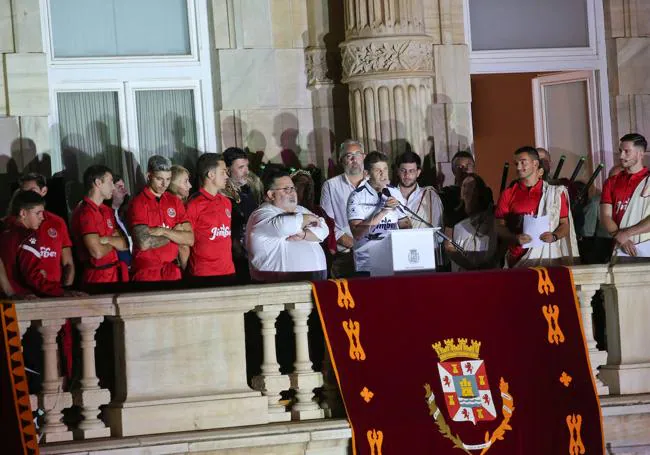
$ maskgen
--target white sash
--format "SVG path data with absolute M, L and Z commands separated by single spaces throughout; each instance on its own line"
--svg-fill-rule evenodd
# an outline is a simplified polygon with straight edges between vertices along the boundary
M 571 211 L 569 210 L 568 218 L 570 231 L 569 236 L 552 243 L 545 243 L 541 246 L 537 247 L 529 248 L 526 253 L 513 267 L 527 267 L 557 265 L 572 265 L 579 262 L 579 254 L 574 226 Z M 561 203 L 562 193 L 569 202 L 569 196 L 566 187 L 559 185 L 550 185 L 543 181 L 542 195 L 537 212 L 537 216 L 549 215 L 549 232 L 553 232 L 558 227 L 560 219 Z
M 650 176 L 647 176 L 638 184 L 628 204 L 620 224 L 620 228 L 625 228 L 633 226 L 637 224 L 650 215 Z M 643 233 L 631 237 L 632 242 L 636 244 L 650 239 L 650 233 Z

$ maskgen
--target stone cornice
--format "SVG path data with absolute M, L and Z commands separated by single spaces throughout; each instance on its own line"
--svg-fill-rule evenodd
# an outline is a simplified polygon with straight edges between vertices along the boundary
M 434 72 L 433 44 L 431 38 L 423 36 L 400 36 L 372 39 L 347 41 L 341 44 L 343 71 L 343 82 L 346 83 L 365 76 L 382 74 L 389 77 L 406 76 L 423 76 L 432 77 Z

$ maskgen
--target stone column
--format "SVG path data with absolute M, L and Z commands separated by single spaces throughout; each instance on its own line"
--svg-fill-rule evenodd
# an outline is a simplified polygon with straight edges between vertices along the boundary
M 80 407 L 84 420 L 80 422 L 78 429 L 74 430 L 75 436 L 81 439 L 85 439 L 110 436 L 110 428 L 106 427 L 102 421 L 98 419 L 99 407 L 110 402 L 110 390 L 100 388 L 95 366 L 95 334 L 104 317 L 84 317 L 76 324 L 81 336 L 81 340 L 83 375 L 81 381 L 81 388 L 73 392 L 73 403 Z
M 594 337 L 593 324 L 593 314 L 592 299 L 595 294 L 600 288 L 601 284 L 591 284 L 589 285 L 576 285 L 576 290 L 580 303 L 581 317 L 591 365 L 594 378 L 596 385 L 597 391 L 599 395 L 605 395 L 609 394 L 609 388 L 599 379 L 598 374 L 599 367 L 605 365 L 607 360 L 607 351 L 598 350 L 596 346 L 596 341 Z
M 433 101 L 433 82 L 434 70 L 433 39 L 425 33 L 423 0 L 344 0 L 345 7 L 346 41 L 341 44 L 343 75 L 343 82 L 348 84 L 351 120 L 352 137 L 362 141 L 369 150 L 380 150 L 393 156 L 405 150 L 408 143 L 416 153 L 423 154 L 428 151 L 427 140 L 433 132 L 429 109 Z
M 72 440 L 73 435 L 62 421 L 63 415 L 61 411 L 73 405 L 70 393 L 63 391 L 63 378 L 59 376 L 58 361 L 58 349 L 56 339 L 58 333 L 66 319 L 58 319 L 56 320 L 44 320 L 39 328 L 43 341 L 42 347 L 44 358 L 44 373 L 41 393 L 39 395 L 39 405 L 45 412 L 45 423 L 42 429 L 43 442 L 46 443 Z
M 643 264 L 625 264 L 612 267 L 612 277 L 613 285 L 605 288 L 605 306 L 608 355 L 607 364 L 600 369 L 600 377 L 609 387 L 611 394 L 641 394 L 650 392 L 650 330 L 650 301 L 646 285 L 650 266 Z
M 647 136 L 650 131 L 650 64 L 650 2 L 641 0 L 622 1 L 618 0 L 604 0 L 605 29 L 608 51 L 609 84 L 611 97 L 614 144 L 614 150 L 617 150 L 618 140 L 622 135 L 632 132 L 638 132 Z
M 322 373 L 314 371 L 309 357 L 308 336 L 308 330 L 307 321 L 313 307 L 311 302 L 307 303 L 297 303 L 288 305 L 287 307 L 294 323 L 294 330 L 296 345 L 296 349 L 295 372 L 289 375 L 291 383 L 291 388 L 296 391 L 296 402 L 293 407 L 291 412 L 293 420 L 301 420 L 323 418 L 325 413 L 314 399 L 314 389 L 321 387 L 323 384 L 323 377 Z
M 284 309 L 283 305 L 275 304 L 277 305 L 264 305 L 256 308 L 256 312 L 262 323 L 263 351 L 263 362 L 261 366 L 262 374 L 253 378 L 252 383 L 254 389 L 261 391 L 263 395 L 267 397 L 268 403 L 269 421 L 274 422 L 289 421 L 291 417 L 290 413 L 286 412 L 285 406 L 280 403 L 281 396 L 281 392 L 290 388 L 289 376 L 280 374 L 280 366 L 277 361 L 276 342 L 276 329 L 275 324 L 280 312 Z

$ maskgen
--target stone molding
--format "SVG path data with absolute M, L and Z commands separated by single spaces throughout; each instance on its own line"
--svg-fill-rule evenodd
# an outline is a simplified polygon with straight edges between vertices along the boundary
M 328 62 L 328 54 L 326 48 L 307 48 L 305 51 L 305 67 L 307 78 L 307 87 L 311 88 L 324 85 L 333 85 L 334 83 L 330 76 L 330 70 Z
M 431 39 L 427 37 L 397 37 L 369 40 L 359 40 L 347 42 L 341 44 L 343 72 L 343 82 L 347 83 L 357 77 L 378 74 L 384 76 L 405 76 L 403 75 L 432 77 L 434 72 L 434 66 L 433 45 Z

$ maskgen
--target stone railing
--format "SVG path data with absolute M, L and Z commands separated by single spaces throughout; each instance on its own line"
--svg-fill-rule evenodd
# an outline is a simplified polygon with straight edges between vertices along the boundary
M 33 403 L 45 412 L 40 430 L 42 443 L 112 436 L 121 437 L 236 427 L 332 417 L 338 411 L 336 386 L 328 359 L 309 358 L 317 342 L 322 353 L 322 337 L 312 337 L 307 322 L 314 311 L 309 283 L 290 284 L 206 289 L 22 302 L 16 303 L 21 332 L 25 333 L 30 325 L 42 335 L 43 368 L 42 387 Z M 650 264 L 609 266 L 601 265 L 574 267 L 573 272 L 589 352 L 600 395 L 650 393 L 650 284 Z M 77 355 L 79 381 L 66 387 L 60 372 L 57 335 L 68 318 L 79 333 Z M 603 350 L 604 340 L 594 338 L 592 300 L 599 289 L 604 297 L 607 352 Z M 247 356 L 253 347 L 244 320 L 257 316 L 261 361 L 247 375 Z M 95 335 L 100 325 L 112 332 L 110 350 L 102 349 L 103 336 L 96 352 L 114 354 L 95 357 Z M 276 322 L 282 317 L 289 321 L 291 348 L 277 336 Z M 110 364 L 114 381 L 103 389 L 95 369 L 96 362 L 98 367 Z M 286 358 L 286 349 L 292 349 L 293 368 L 280 367 L 278 357 Z M 78 409 L 77 419 L 70 419 L 68 408 Z M 322 365 L 321 371 L 315 371 L 312 362 Z

